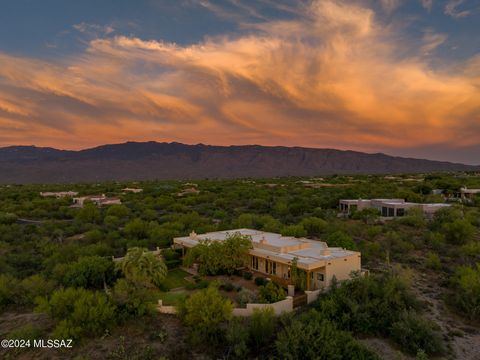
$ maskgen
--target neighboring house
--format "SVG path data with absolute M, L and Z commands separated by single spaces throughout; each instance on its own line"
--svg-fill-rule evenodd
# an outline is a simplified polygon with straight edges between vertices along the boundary
M 249 269 L 264 275 L 284 286 L 291 284 L 291 265 L 295 258 L 297 259 L 297 267 L 306 273 L 306 290 L 315 290 L 324 288 L 330 285 L 334 277 L 339 281 L 350 279 L 352 272 L 361 272 L 361 256 L 359 252 L 347 250 L 340 248 L 329 248 L 325 242 L 285 236 L 278 234 L 249 229 L 236 229 L 232 230 L 214 232 L 198 235 L 193 231 L 189 236 L 174 238 L 174 246 L 188 249 L 195 246 L 202 240 L 222 241 L 237 233 L 251 238 L 253 247 L 250 251 L 249 258 Z
M 111 198 L 107 197 L 103 194 L 101 195 L 92 195 L 80 197 L 73 198 L 73 206 L 76 207 L 83 207 L 85 203 L 85 202 L 89 201 L 92 202 L 98 206 L 104 206 L 116 204 L 121 204 L 121 200 L 118 198 Z
M 43 197 L 54 197 L 58 198 L 73 197 L 78 195 L 78 192 L 71 191 L 68 191 L 64 192 L 40 192 L 40 195 Z
M 480 189 L 469 189 L 465 187 L 464 187 L 460 189 L 460 193 L 462 201 L 467 202 L 471 202 L 476 196 L 480 196 Z
M 182 190 L 181 192 L 177 193 L 177 196 L 183 196 L 191 194 L 196 194 L 200 193 L 200 191 L 194 187 L 190 187 L 192 188 L 187 188 Z
M 143 189 L 139 188 L 126 188 L 122 189 L 122 192 L 127 193 L 125 192 L 135 193 L 139 193 L 143 192 Z
M 348 199 L 339 201 L 339 208 L 341 213 L 346 215 L 350 214 L 354 211 L 359 211 L 368 208 L 373 208 L 377 209 L 382 217 L 390 218 L 395 217 L 400 217 L 406 214 L 407 210 L 416 208 L 421 210 L 427 219 L 432 219 L 436 211 L 443 208 L 451 206 L 450 204 L 440 203 L 431 203 L 427 204 L 407 202 L 403 199 L 362 199 L 354 200 Z

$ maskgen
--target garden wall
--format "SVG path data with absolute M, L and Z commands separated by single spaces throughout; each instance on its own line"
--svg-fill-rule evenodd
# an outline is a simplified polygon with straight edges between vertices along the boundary
M 322 289 L 318 289 L 320 290 L 309 291 L 305 291 L 305 293 L 307 296 L 307 304 L 309 304 L 313 302 L 318 299 L 319 296 L 322 291 Z
M 168 314 L 176 314 L 177 312 L 175 306 L 167 306 L 163 305 L 163 301 L 162 300 L 158 300 L 157 310 L 161 313 Z
M 279 315 L 285 312 L 289 312 L 293 311 L 293 298 L 289 296 L 284 300 L 270 304 L 247 304 L 245 308 L 237 308 L 233 309 L 233 316 L 241 316 L 245 317 L 250 316 L 253 314 L 254 309 L 260 309 L 273 308 L 275 315 Z
M 272 308 L 275 315 L 279 315 L 285 312 L 289 312 L 293 311 L 293 298 L 289 296 L 284 300 L 270 304 L 247 304 L 245 308 L 233 308 L 233 316 L 244 317 L 248 317 L 252 315 L 255 309 L 261 309 Z M 157 309 L 160 313 L 169 314 L 177 314 L 177 309 L 173 306 L 169 306 L 163 305 L 162 299 L 158 301 Z

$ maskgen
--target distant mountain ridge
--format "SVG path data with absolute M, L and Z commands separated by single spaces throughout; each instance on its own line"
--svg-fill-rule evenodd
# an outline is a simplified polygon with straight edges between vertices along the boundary
M 116 180 L 192 179 L 211 178 L 228 178 L 325 175 L 336 174 L 375 174 L 410 173 L 444 171 L 471 171 L 480 170 L 480 166 L 475 166 L 446 162 L 389 156 L 381 153 L 373 154 L 341 150 L 275 146 L 271 147 L 255 145 L 235 146 L 188 145 L 179 143 L 161 143 L 153 142 L 129 142 L 121 144 L 106 145 L 78 151 L 62 150 L 30 146 L 13 146 L 0 148 L 0 183 L 65 183 Z

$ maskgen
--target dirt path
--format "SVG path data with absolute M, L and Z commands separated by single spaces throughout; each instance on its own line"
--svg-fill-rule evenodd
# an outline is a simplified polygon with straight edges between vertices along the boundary
M 424 301 L 427 305 L 427 309 L 425 315 L 434 321 L 440 326 L 445 338 L 449 340 L 452 348 L 453 354 L 449 357 L 453 359 L 470 360 L 480 360 L 480 329 L 465 324 L 465 320 L 461 319 L 449 310 L 442 299 L 443 293 L 442 289 L 439 285 L 442 279 L 438 278 L 438 273 L 433 273 L 427 271 L 423 272 L 415 272 L 413 276 L 412 289 L 419 300 Z

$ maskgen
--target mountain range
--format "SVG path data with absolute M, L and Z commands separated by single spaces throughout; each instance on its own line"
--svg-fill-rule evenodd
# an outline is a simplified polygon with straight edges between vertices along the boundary
M 121 144 L 104 145 L 88 149 L 76 151 L 30 146 L 13 146 L 0 148 L 0 183 L 58 183 L 91 182 L 114 180 L 194 179 L 213 178 L 229 178 L 295 176 L 309 176 L 339 174 L 384 174 L 450 171 L 479 171 L 480 167 L 454 163 L 419 159 L 396 157 L 380 153 L 371 154 L 353 151 L 279 146 L 271 147 L 255 145 L 233 146 L 188 145 L 179 143 L 139 142 L 129 142 Z

